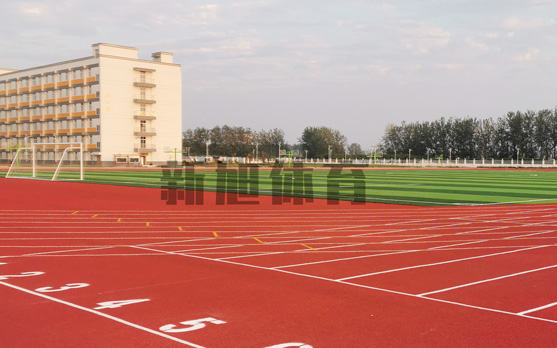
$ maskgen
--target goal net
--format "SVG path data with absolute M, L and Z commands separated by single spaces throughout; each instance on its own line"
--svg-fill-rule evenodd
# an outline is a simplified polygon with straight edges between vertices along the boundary
M 84 173 L 83 164 L 83 144 L 80 142 L 69 142 L 65 143 L 34 143 L 31 147 L 19 148 L 15 153 L 5 178 L 22 178 L 52 180 L 83 180 Z

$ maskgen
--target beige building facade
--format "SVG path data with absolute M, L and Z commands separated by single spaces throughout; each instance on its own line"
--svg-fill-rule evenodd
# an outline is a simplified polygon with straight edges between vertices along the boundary
M 34 143 L 48 143 L 37 147 L 37 160 L 41 163 L 53 163 L 59 159 L 66 146 L 59 143 L 83 142 L 85 163 L 91 165 L 151 165 L 163 164 L 175 158 L 174 152 L 178 153 L 177 159 L 181 161 L 181 131 L 182 127 L 181 106 L 181 76 L 180 65 L 173 63 L 173 54 L 165 52 L 152 53 L 152 60 L 140 60 L 136 48 L 99 43 L 92 45 L 92 56 L 21 70 L 0 69 L 0 162 L 9 162 L 19 147 L 29 147 Z M 79 155 L 75 152 L 69 152 L 69 160 L 76 160 Z

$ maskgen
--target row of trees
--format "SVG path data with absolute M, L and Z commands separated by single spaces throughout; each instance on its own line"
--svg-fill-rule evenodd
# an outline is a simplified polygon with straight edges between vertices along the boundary
M 522 158 L 543 158 L 548 159 L 557 157 L 557 110 L 547 110 L 520 112 L 510 112 L 506 115 L 495 119 L 457 118 L 442 118 L 432 122 L 425 122 L 403 123 L 399 125 L 389 124 L 386 128 L 381 144 L 381 152 L 392 156 L 396 152 L 400 157 L 407 156 L 410 149 L 412 156 L 422 157 L 442 155 L 447 158 L 449 156 L 463 158 L 514 158 L 518 156 Z
M 201 156 L 207 153 L 223 156 L 233 156 L 244 157 L 254 155 L 256 150 L 261 157 L 269 156 L 278 156 L 278 144 L 286 144 L 284 133 L 281 129 L 262 130 L 258 132 L 245 127 L 233 127 L 225 125 L 224 127 L 216 126 L 211 129 L 200 127 L 193 129 L 189 129 L 184 132 L 182 140 L 184 149 L 188 154 Z
M 302 156 L 306 156 L 306 149 L 308 158 L 326 158 L 330 155 L 340 157 L 346 154 L 353 155 L 362 155 L 361 145 L 354 143 L 348 145 L 347 139 L 340 131 L 325 127 L 306 127 L 303 132 L 298 144 L 287 144 L 284 133 L 281 129 L 254 131 L 248 128 L 225 126 L 216 126 L 211 129 L 200 127 L 183 131 L 183 147 L 187 153 L 199 156 L 209 154 L 213 155 L 247 157 L 258 155 L 260 158 L 277 157 L 280 149 L 289 151 L 298 150 Z

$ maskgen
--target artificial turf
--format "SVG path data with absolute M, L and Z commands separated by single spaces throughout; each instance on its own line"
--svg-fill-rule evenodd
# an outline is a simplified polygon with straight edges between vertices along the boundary
M 186 189 L 266 195 L 322 198 L 400 204 L 437 206 L 456 205 L 536 203 L 557 203 L 557 171 L 513 170 L 470 170 L 448 169 L 440 170 L 412 169 L 400 170 L 391 168 L 353 171 L 349 169 L 317 169 L 261 168 L 244 169 L 231 168 L 217 170 L 209 168 L 190 171 L 170 169 L 152 170 L 86 170 L 84 182 L 91 183 L 159 188 L 163 190 Z M 61 172 L 58 180 L 75 180 L 78 174 L 74 172 Z M 39 172 L 39 177 L 47 178 L 52 176 L 52 172 Z M 17 176 L 30 176 L 30 171 L 13 173 Z

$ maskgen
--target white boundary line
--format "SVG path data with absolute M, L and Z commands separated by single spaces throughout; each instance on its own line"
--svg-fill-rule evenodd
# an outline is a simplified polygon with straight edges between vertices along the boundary
M 176 342 L 196 348 L 204 348 L 204 347 L 157 331 L 130 322 L 99 311 L 88 308 L 78 305 L 62 300 L 43 294 L 39 293 L 14 285 L 1 281 L 0 280 L 0 284 L 17 290 L 55 302 L 87 312 L 124 324 L 143 331 L 168 339 L 172 340 Z
M 496 256 L 518 252 L 536 249 L 545 247 L 549 247 L 547 245 L 533 247 L 503 252 L 491 254 L 475 256 L 466 258 L 456 259 L 441 262 L 426 264 L 411 266 L 383 271 L 342 278 L 336 279 L 342 281 L 355 279 L 363 277 L 371 276 L 388 273 L 412 269 L 428 267 L 465 261 L 483 258 L 487 257 Z
M 219 262 L 251 268 L 273 271 L 309 278 L 316 279 L 352 286 L 374 290 L 416 298 L 437 302 L 455 305 L 475 309 L 521 317 L 541 321 L 553 323 L 557 324 L 557 320 L 553 320 L 525 315 L 521 315 L 511 312 L 476 306 L 434 298 L 417 296 L 418 295 L 391 290 L 358 284 L 337 280 L 316 276 L 304 274 L 288 271 L 240 263 L 224 260 L 217 260 L 194 255 L 181 254 L 177 253 L 142 247 L 134 246 L 129 246 L 129 247 L 164 253 L 164 254 L 168 254 L 206 260 L 215 262 Z
M 524 315 L 533 312 L 549 308 L 554 306 L 557 305 L 557 302 L 555 302 L 546 305 L 531 309 L 518 313 L 516 314 L 520 315 Z
M 498 280 L 517 276 L 553 268 L 557 268 L 557 265 L 551 265 L 553 266 L 548 266 L 521 272 L 510 274 L 503 276 L 483 280 L 451 287 L 420 294 L 416 295 L 420 297 L 425 297 L 429 295 L 435 294 L 452 290 L 466 287 L 484 283 Z

